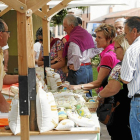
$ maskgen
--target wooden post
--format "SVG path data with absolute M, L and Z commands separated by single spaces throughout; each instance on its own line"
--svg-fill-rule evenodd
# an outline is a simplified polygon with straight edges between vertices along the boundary
M 17 12 L 17 26 L 18 42 L 18 65 L 19 75 L 22 76 L 26 76 L 28 75 L 28 71 L 27 54 L 27 37 L 26 26 L 27 28 L 26 21 L 26 13 L 23 13 Z M 21 140 L 29 140 L 29 115 L 22 115 L 20 116 L 21 128 Z M 26 0 L 19 0 L 22 2 L 25 4 L 26 4 Z M 28 96 L 27 92 L 26 94 L 25 92 L 25 96 Z M 28 89 L 27 90 L 28 92 Z
M 49 21 L 47 20 L 42 19 L 43 33 L 43 48 L 44 56 L 49 56 L 50 50 L 50 29 L 49 26 L 50 28 Z M 42 8 L 42 12 L 46 14 L 47 14 L 47 13 L 49 10 L 49 6 L 48 5 L 44 5 Z
M 27 29 L 26 27 L 27 35 L 27 44 L 28 60 L 28 68 L 32 68 L 27 70 L 29 71 L 27 72 L 29 72 L 30 69 L 31 71 L 32 72 L 33 72 L 33 70 L 35 74 L 35 61 L 34 51 L 33 44 L 34 46 L 33 32 L 32 15 L 33 14 L 30 14 L 31 16 L 27 17 Z M 30 122 L 29 120 L 30 124 L 30 130 L 33 131 L 37 130 L 37 125 L 36 110 L 36 98 L 33 99 L 33 101 L 31 97 L 28 98 L 31 98 L 30 103 L 30 116 L 29 118 Z M 33 87 L 29 85 L 33 85 L 30 82 L 32 81 L 30 80 L 32 77 L 32 80 L 35 80 L 32 82 L 36 83 L 36 75 L 34 74 L 34 76 L 33 77 L 28 73 L 28 89 L 29 87 L 28 91 L 32 91 L 32 89 Z M 33 96 L 36 96 L 36 91 L 35 93 L 34 91 L 35 95 Z

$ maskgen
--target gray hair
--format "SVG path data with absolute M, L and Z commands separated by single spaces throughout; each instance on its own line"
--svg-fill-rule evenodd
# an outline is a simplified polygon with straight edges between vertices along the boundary
M 67 21 L 67 24 L 70 25 L 70 24 L 74 25 L 75 26 L 73 27 L 78 26 L 78 21 L 76 16 L 69 14 L 67 15 L 66 15 L 64 19 L 68 20 Z
M 132 28 L 136 28 L 138 33 L 140 33 L 140 17 L 136 16 L 134 16 L 129 18 L 128 18 L 125 23 L 125 25 L 127 25 L 130 32 L 134 29 Z
M 5 31 L 4 20 L 2 19 L 0 19 L 0 32 L 3 31 Z
M 123 22 L 123 23 L 127 20 L 124 18 L 118 18 L 115 22 L 115 23 L 118 22 Z

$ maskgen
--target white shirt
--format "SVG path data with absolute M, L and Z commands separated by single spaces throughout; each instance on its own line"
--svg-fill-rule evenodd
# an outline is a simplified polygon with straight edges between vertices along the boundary
M 6 46 L 2 47 L 2 51 L 3 50 L 9 49 L 8 43 Z
M 3 51 L 7 49 L 9 49 L 8 43 L 6 46 L 2 47 L 2 49 Z M 3 62 L 4 60 L 4 55 L 3 57 Z
M 91 62 L 91 58 L 93 58 L 93 57 L 101 52 L 101 50 L 99 50 L 96 46 L 98 45 L 95 45 L 95 48 L 93 48 L 86 50 L 83 52 L 81 51 L 78 45 L 73 42 L 70 42 L 68 49 L 68 60 L 67 65 L 68 67 L 71 63 L 72 64 L 74 65 L 74 69 L 77 70 L 80 68 L 81 63 L 87 63 Z
M 125 54 L 122 62 L 121 75 L 121 79 L 123 79 L 125 81 L 130 82 L 127 84 L 129 92 L 128 94 L 128 98 L 129 96 L 130 98 L 136 94 L 134 93 L 140 93 L 140 36 L 138 37 L 137 37 L 130 47 L 127 50 Z
M 41 43 L 40 42 L 36 42 L 34 45 L 34 50 L 36 53 L 35 59 L 38 60 L 40 52 Z M 36 65 L 35 63 L 35 67 L 38 67 L 37 63 Z
M 3 79 L 5 75 L 3 64 L 3 52 L 1 46 L 0 49 L 0 92 L 2 89 L 3 83 Z

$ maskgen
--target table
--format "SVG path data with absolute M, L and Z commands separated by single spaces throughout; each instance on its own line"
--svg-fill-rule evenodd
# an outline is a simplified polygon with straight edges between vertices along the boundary
M 40 140 L 38 139 L 45 140 L 57 140 L 55 139 L 60 140 L 100 140 L 100 126 L 96 113 L 94 113 L 93 112 L 92 117 L 95 121 L 95 130 L 91 131 L 77 131 L 79 130 L 75 131 L 50 131 L 43 133 L 40 134 L 38 131 L 30 131 L 30 140 Z M 20 140 L 20 134 L 17 134 L 15 137 L 10 130 L 5 130 L 4 127 L 1 127 L 0 130 L 0 140 Z
M 30 131 L 30 140 L 40 140 L 38 139 L 43 140 L 100 140 L 100 126 L 97 115 L 96 113 L 92 113 L 92 119 L 94 120 L 95 124 L 95 126 L 91 128 L 87 128 L 86 132 L 83 127 L 79 127 L 75 128 L 71 131 L 55 131 L 55 130 L 42 133 L 41 134 L 37 131 Z M 15 137 L 10 130 L 5 130 L 4 127 L 0 127 L 0 140 L 20 140 L 20 134 L 17 134 Z M 10 96 L 5 94 L 5 98 L 7 98 Z

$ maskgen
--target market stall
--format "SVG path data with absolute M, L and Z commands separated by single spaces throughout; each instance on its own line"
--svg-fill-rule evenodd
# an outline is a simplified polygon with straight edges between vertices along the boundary
M 80 140 L 84 139 L 91 140 L 91 139 L 95 140 L 99 140 L 100 138 L 100 127 L 96 113 L 93 113 L 91 118 L 94 122 L 94 126 L 91 128 L 86 128 L 79 127 L 75 128 L 70 131 L 49 131 L 41 133 L 37 131 L 36 112 L 36 78 L 34 58 L 33 44 L 33 40 L 32 17 L 32 13 L 34 13 L 42 18 L 43 35 L 44 63 L 44 67 L 49 67 L 50 65 L 50 58 L 49 54 L 50 50 L 49 24 L 50 17 L 57 12 L 66 7 L 68 3 L 72 1 L 73 0 L 64 0 L 55 6 L 50 10 L 48 5 L 45 4 L 51 0 L 39 0 L 41 1 L 35 0 L 0 0 L 9 6 L 1 12 L 1 16 L 11 9 L 15 9 L 17 12 L 17 29 L 18 37 L 17 35 L 18 41 L 18 59 L 19 81 L 19 105 L 20 123 L 20 127 L 21 129 L 20 134 L 14 135 L 11 132 L 11 130 L 7 130 L 3 127 L 0 128 L 0 139 L 4 140 L 9 138 L 11 140 L 27 140 L 32 139 L 30 140 L 42 139 L 40 140 L 50 139 L 54 140 L 55 139 L 62 139 L 60 140 L 67 139 Z M 39 10 L 39 8 L 42 8 L 42 11 Z
M 69 131 L 60 131 L 54 130 L 41 133 L 38 131 L 31 131 L 29 132 L 31 140 L 36 140 L 41 138 L 43 140 L 49 139 L 56 140 L 56 138 L 58 139 L 65 140 L 63 139 L 72 140 L 70 139 L 79 140 L 85 139 L 90 140 L 99 140 L 100 138 L 100 125 L 98 119 L 98 118 L 95 112 L 93 114 L 92 112 L 92 117 L 90 119 L 94 121 L 95 124 L 91 127 L 78 127 L 78 126 L 73 128 Z M 20 135 L 19 133 L 15 135 L 10 131 L 12 130 L 6 130 L 2 123 L 3 118 L 8 120 L 8 114 L 10 113 L 0 113 L 0 137 L 2 140 L 6 139 L 5 140 L 9 138 L 11 140 L 18 140 L 20 139 Z M 3 88 L 2 92 L 4 96 L 6 99 L 10 99 L 14 98 L 14 94 L 18 93 L 18 84 L 13 84 L 8 86 L 4 85 Z

